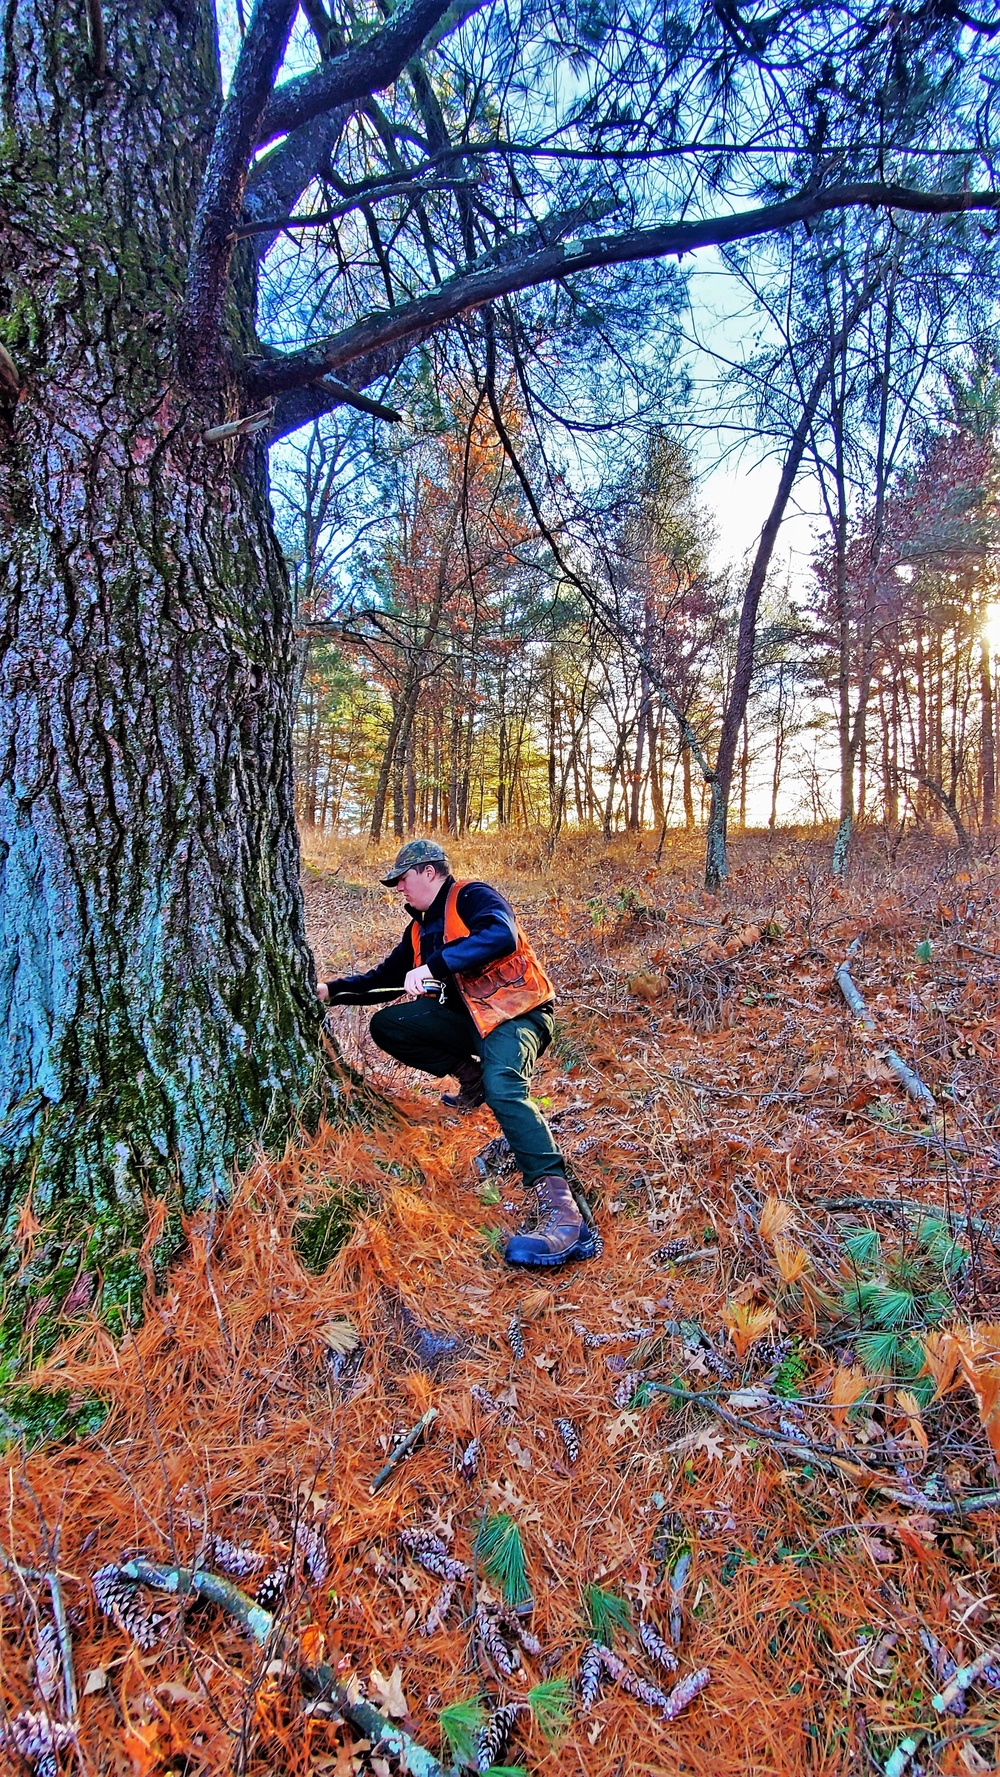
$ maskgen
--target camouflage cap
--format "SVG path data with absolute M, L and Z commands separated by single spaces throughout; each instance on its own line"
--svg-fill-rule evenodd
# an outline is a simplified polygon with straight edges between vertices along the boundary
M 412 868 L 420 868 L 431 863 L 442 865 L 448 870 L 449 860 L 443 848 L 435 842 L 425 839 L 416 839 L 407 843 L 399 852 L 391 869 L 386 876 L 380 879 L 385 886 L 393 886 Z

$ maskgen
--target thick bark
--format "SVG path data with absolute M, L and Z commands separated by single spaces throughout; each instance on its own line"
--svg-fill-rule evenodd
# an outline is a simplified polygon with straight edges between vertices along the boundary
M 194 223 L 194 203 L 220 104 L 213 17 L 209 4 L 173 9 L 150 0 L 106 11 L 108 81 L 91 87 L 86 72 L 83 8 L 66 15 L 53 0 L 22 0 L 8 11 L 3 47 L 0 179 L 0 318 L 24 385 L 0 435 L 0 525 L 5 537 L 0 674 L 0 882 L 6 931 L 0 959 L 0 1005 L 7 1037 L 0 1058 L 0 1199 L 8 1242 L 25 1191 L 56 1233 L 44 1263 L 55 1273 L 66 1240 L 82 1261 L 89 1227 L 93 1262 L 133 1242 L 144 1224 L 142 1189 L 174 1190 L 189 1203 L 224 1186 L 229 1165 L 265 1129 L 281 1134 L 317 1076 L 319 1022 L 302 912 L 290 762 L 295 655 L 289 585 L 271 525 L 262 447 L 246 439 L 206 444 L 205 426 L 239 412 L 243 394 L 234 381 L 216 388 L 207 412 L 176 377 L 178 278 Z

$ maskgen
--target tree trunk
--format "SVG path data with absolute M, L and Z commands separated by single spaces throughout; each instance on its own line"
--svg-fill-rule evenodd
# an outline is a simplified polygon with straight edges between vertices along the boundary
M 662 724 L 657 722 L 651 712 L 648 719 L 650 772 L 649 778 L 653 820 L 655 827 L 662 827 L 664 820 L 661 753 L 662 743 Z
M 402 697 L 398 697 L 394 705 L 376 785 L 370 828 L 370 839 L 377 843 L 381 839 L 386 806 L 404 708 Z
M 994 741 L 993 688 L 991 672 L 990 643 L 983 637 L 980 644 L 981 747 L 982 796 L 982 826 L 984 830 L 992 830 L 995 818 L 996 764 Z
M 776 540 L 805 449 L 823 391 L 852 328 L 873 299 L 878 281 L 877 273 L 860 293 L 815 376 L 790 442 L 776 494 L 762 531 L 741 607 L 733 685 L 723 716 L 716 767 L 711 779 L 711 798 L 706 841 L 705 889 L 717 891 L 728 874 L 726 842 L 729 801 L 737 742 L 748 703 L 754 668 L 757 614 Z
M 750 752 L 748 722 L 745 713 L 742 728 L 743 743 L 740 758 L 740 804 L 739 823 L 741 830 L 746 830 L 747 812 L 748 777 L 751 759 Z
M 690 747 L 684 743 L 681 748 L 682 760 L 682 790 L 686 832 L 693 832 L 695 827 L 695 819 L 692 790 L 691 761 Z
M 205 443 L 202 431 L 245 410 L 230 372 L 194 396 L 175 371 L 176 266 L 185 262 L 199 180 L 220 101 L 213 18 L 209 5 L 107 7 L 107 79 L 90 78 L 83 6 L 65 11 L 52 0 L 21 0 L 7 11 L 0 74 L 0 326 L 23 383 L 19 402 L 0 417 L 0 519 L 4 613 L 0 654 L 0 887 L 6 927 L 0 970 L 0 1184 L 8 1281 L 18 1264 L 13 1228 L 25 1193 L 50 1234 L 26 1284 L 55 1309 L 79 1268 L 103 1275 L 105 1305 L 140 1303 L 142 1278 L 130 1254 L 146 1228 L 142 1191 L 170 1192 L 189 1204 L 225 1187 L 228 1168 L 265 1126 L 280 1139 L 317 1076 L 319 1018 L 301 903 L 291 764 L 295 659 L 290 592 L 270 516 L 263 446 L 246 439 Z

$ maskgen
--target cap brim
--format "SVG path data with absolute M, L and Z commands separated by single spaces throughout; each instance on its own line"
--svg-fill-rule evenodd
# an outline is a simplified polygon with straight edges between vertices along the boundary
M 395 886 L 407 872 L 404 871 L 388 875 L 384 878 L 379 879 L 383 886 Z

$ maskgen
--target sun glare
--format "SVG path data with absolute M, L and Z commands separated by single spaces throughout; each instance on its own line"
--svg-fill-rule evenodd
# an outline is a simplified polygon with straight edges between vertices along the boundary
M 991 652 L 994 656 L 1000 654 L 1000 602 L 993 602 L 986 607 L 983 629 L 983 634 Z

